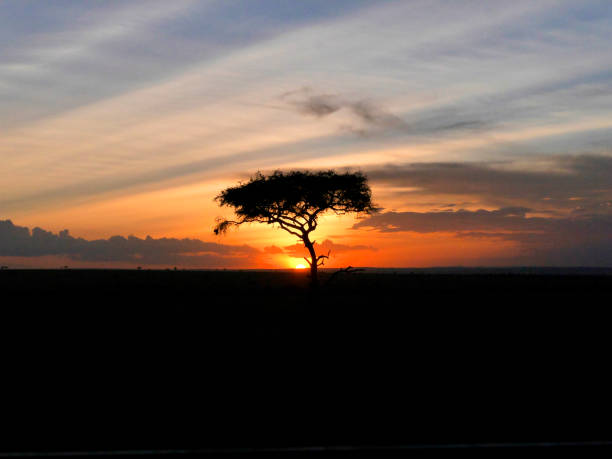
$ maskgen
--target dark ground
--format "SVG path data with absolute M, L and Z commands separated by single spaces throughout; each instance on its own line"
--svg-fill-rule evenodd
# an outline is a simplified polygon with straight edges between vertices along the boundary
M 2 347 L 2 429 L 0 451 L 152 449 L 189 449 L 361 445 L 375 446 L 474 443 L 572 442 L 612 440 L 610 365 L 612 344 L 609 315 L 612 293 L 612 276 L 600 274 L 498 274 L 367 273 L 338 276 L 315 296 L 309 293 L 304 272 L 7 270 L 0 272 Z M 374 456 L 405 455 L 406 451 L 376 451 Z M 358 456 L 354 451 L 331 451 L 332 455 Z

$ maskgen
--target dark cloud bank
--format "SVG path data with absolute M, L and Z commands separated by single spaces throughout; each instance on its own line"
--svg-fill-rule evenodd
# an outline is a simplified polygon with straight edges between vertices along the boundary
M 512 241 L 519 243 L 523 250 L 514 260 L 529 264 L 577 266 L 612 266 L 612 214 L 595 214 L 563 218 L 547 217 L 528 217 L 527 213 L 532 209 L 522 208 L 501 208 L 496 210 L 465 210 L 434 212 L 387 212 L 370 217 L 355 224 L 353 228 L 370 228 L 385 232 L 403 232 L 407 231 L 419 233 L 446 232 L 454 233 L 458 237 L 483 238 Z
M 439 194 L 463 196 L 470 195 L 480 203 L 499 204 L 496 210 L 453 210 L 454 204 L 447 204 L 445 210 L 436 209 L 426 212 L 384 212 L 367 218 L 355 224 L 354 228 L 367 228 L 385 232 L 410 232 L 421 233 L 446 232 L 462 238 L 483 238 L 518 242 L 522 251 L 513 262 L 531 264 L 587 266 L 612 266 L 612 156 L 581 155 L 580 156 L 547 158 L 549 167 L 545 170 L 522 170 L 507 167 L 513 164 L 485 163 L 430 163 L 393 165 L 369 171 L 368 175 L 373 183 L 406 188 L 413 191 L 397 192 L 414 197 Z M 506 205 L 509 203 L 526 203 L 530 205 Z
M 578 155 L 541 158 L 532 158 L 528 170 L 524 165 L 520 168 L 511 162 L 469 163 L 430 163 L 396 164 L 367 171 L 368 176 L 372 182 L 390 186 L 418 188 L 417 194 L 428 194 L 471 195 L 492 204 L 505 205 L 514 205 L 517 201 L 532 207 L 555 207 L 579 211 L 610 211 L 612 206 L 612 156 L 592 155 Z M 545 161 L 544 165 L 536 163 Z
M 132 263 L 138 265 L 172 265 L 194 267 L 214 267 L 235 266 L 258 254 L 259 250 L 245 245 L 235 246 L 206 242 L 197 239 L 153 238 L 148 236 L 144 239 L 132 236 L 127 237 L 115 236 L 109 238 L 89 241 L 81 238 L 72 237 L 66 229 L 55 234 L 37 227 L 31 231 L 26 227 L 15 226 L 10 220 L 0 221 L 0 256 L 27 257 L 36 257 L 53 255 L 67 257 L 72 260 L 85 262 Z
M 282 248 L 275 246 L 264 247 L 263 252 L 247 245 L 227 245 L 193 239 L 160 238 L 156 239 L 149 236 L 143 239 L 133 236 L 114 236 L 107 239 L 87 240 L 71 236 L 67 229 L 56 234 L 37 227 L 33 229 L 14 225 L 11 220 L 0 220 L 0 257 L 29 257 L 58 256 L 81 262 L 118 263 L 140 265 L 178 266 L 200 268 L 234 267 L 257 264 L 261 255 L 285 254 L 290 256 L 303 257 L 307 252 L 301 243 Z M 377 250 L 370 246 L 338 244 L 328 239 L 316 245 L 318 251 L 325 253 L 330 249 L 334 254 L 362 250 Z

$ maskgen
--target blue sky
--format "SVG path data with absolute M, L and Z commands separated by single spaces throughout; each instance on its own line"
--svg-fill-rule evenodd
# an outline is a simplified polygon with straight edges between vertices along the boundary
M 607 1 L 246 1 L 141 0 L 125 1 L 51 1 L 7 0 L 0 2 L 0 177 L 0 218 L 57 231 L 67 227 L 82 237 L 107 237 L 122 234 L 208 238 L 217 211 L 212 200 L 218 190 L 259 170 L 282 168 L 358 168 L 371 173 L 374 195 L 387 211 L 431 213 L 450 203 L 470 212 L 515 207 L 527 208 L 526 218 L 568 218 L 605 215 L 612 198 L 607 166 L 612 143 L 612 4 Z M 508 179 L 505 190 L 493 183 L 474 191 L 449 178 L 456 188 L 436 186 L 415 173 L 434 170 L 444 164 L 482 173 L 482 177 L 536 175 L 549 186 L 530 194 L 520 193 L 521 183 Z M 546 255 L 530 256 L 524 239 L 505 237 L 502 252 L 491 251 L 465 263 L 485 263 L 546 262 Z M 363 245 L 349 220 L 331 222 L 328 235 Z M 393 234 L 360 223 L 360 227 L 389 237 L 388 246 L 414 244 L 415 231 Z M 243 231 L 255 247 L 274 244 L 263 229 Z M 420 264 L 460 263 L 460 251 L 449 258 L 417 258 Z M 396 264 L 409 266 L 413 258 L 406 254 Z M 458 236 L 440 235 L 441 247 Z M 600 164 L 600 169 L 577 170 L 585 164 Z M 406 173 L 389 179 L 388 168 Z M 597 189 L 586 189 L 583 182 L 599 184 Z M 600 174 L 577 181 L 575 175 Z M 291 244 L 287 238 L 275 245 Z

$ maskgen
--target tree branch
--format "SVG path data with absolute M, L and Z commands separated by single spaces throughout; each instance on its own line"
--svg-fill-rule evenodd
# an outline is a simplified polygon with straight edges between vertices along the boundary
M 301 239 L 302 237 L 303 239 L 303 234 L 301 234 L 286 227 L 284 222 L 280 221 L 277 220 L 276 223 L 278 223 L 282 229 L 283 229 L 291 234 L 296 236 Z
M 281 223 L 294 229 L 300 231 L 304 231 L 303 225 L 300 225 L 298 221 L 297 221 L 293 218 L 285 216 L 282 216 L 277 214 L 277 215 L 272 217 L 271 220 L 273 222 Z M 288 221 L 285 220 L 290 220 Z
M 218 218 L 217 220 L 217 224 L 214 230 L 215 235 L 223 234 L 227 232 L 229 226 L 238 226 L 243 223 L 245 223 L 245 221 L 239 221 L 227 220 L 222 218 Z
M 343 273 L 348 273 L 350 274 L 358 272 L 365 271 L 365 269 L 363 268 L 353 268 L 352 266 L 348 266 L 348 267 L 340 269 L 332 274 L 327 280 L 325 284 L 327 286 L 338 274 Z
M 329 256 L 331 252 L 331 250 L 330 248 L 327 255 L 320 255 L 316 258 L 317 266 L 323 266 L 325 262 L 326 259 L 329 259 Z

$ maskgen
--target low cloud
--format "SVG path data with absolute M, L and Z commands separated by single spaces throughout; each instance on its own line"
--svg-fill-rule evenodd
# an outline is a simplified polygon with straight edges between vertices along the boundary
M 493 210 L 465 210 L 434 212 L 387 212 L 369 217 L 355 224 L 354 229 L 371 229 L 383 232 L 452 233 L 457 237 L 466 238 L 493 239 L 516 242 L 523 250 L 522 259 L 526 264 L 550 264 L 598 266 L 612 266 L 612 214 L 595 214 L 575 216 L 562 218 L 529 216 L 531 209 L 519 207 L 512 207 Z
M 148 236 L 144 239 L 132 236 L 113 236 L 107 239 L 89 240 L 72 237 L 67 229 L 55 234 L 37 227 L 31 231 L 26 227 L 14 225 L 11 220 L 0 221 L 0 256 L 21 257 L 39 257 L 53 255 L 67 257 L 72 260 L 83 262 L 132 263 L 140 265 L 171 265 L 195 267 L 210 267 L 233 266 L 243 264 L 259 253 L 256 249 L 245 245 L 235 246 L 202 241 L 197 239 L 153 238 Z
M 498 162 L 462 163 L 458 162 L 395 164 L 366 171 L 369 178 L 375 184 L 411 189 L 405 195 L 444 195 L 472 196 L 479 197 L 481 201 L 500 206 L 521 204 L 536 207 L 556 208 L 574 211 L 580 213 L 606 213 L 612 211 L 612 156 L 583 154 L 584 155 L 535 158 L 530 161 L 529 168 L 510 162 L 502 163 Z
M 378 250 L 374 246 L 358 245 L 354 245 L 338 244 L 329 239 L 325 239 L 321 244 L 314 242 L 315 249 L 318 254 L 327 254 L 329 251 L 332 255 L 356 251 L 374 251 Z M 308 251 L 305 249 L 304 245 L 300 243 L 297 243 L 293 245 L 283 247 L 285 253 L 293 257 L 303 257 L 308 255 Z
M 612 238 L 612 214 L 606 215 L 591 215 L 562 218 L 546 217 L 529 217 L 528 213 L 533 212 L 532 209 L 520 207 L 509 207 L 492 210 L 464 210 L 433 212 L 386 212 L 381 214 L 370 216 L 356 223 L 352 228 L 372 228 L 385 232 L 410 231 L 420 233 L 443 232 L 451 232 L 460 233 L 468 231 L 495 232 L 498 236 L 502 232 L 538 233 L 543 234 L 556 232 L 573 234 L 582 238 Z M 513 235 L 509 233 L 507 237 L 512 239 Z
M 273 245 L 272 246 L 268 246 L 264 247 L 264 253 L 269 254 L 279 254 L 283 253 L 283 249 L 280 248 L 280 247 Z

